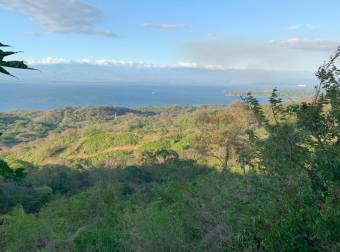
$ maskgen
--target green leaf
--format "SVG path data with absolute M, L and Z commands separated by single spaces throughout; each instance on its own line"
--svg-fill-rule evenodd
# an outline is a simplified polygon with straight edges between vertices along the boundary
M 0 50 L 0 73 L 14 77 L 15 77 L 6 70 L 3 68 L 5 67 L 21 69 L 30 70 L 37 70 L 33 68 L 29 68 L 23 61 L 4 61 L 3 59 L 8 56 L 18 53 L 19 52 L 10 51 L 6 51 Z M 8 45 L 7 45 L 0 43 L 0 47 L 8 47 Z
M 11 46 L 7 45 L 0 43 L 0 47 L 9 47 Z
M 29 69 L 29 67 L 22 61 L 0 61 L 0 66 L 5 67 L 15 68 L 20 69 Z
M 9 72 L 4 69 L 5 68 L 0 67 L 0 73 L 14 77 L 14 76 L 9 73 Z
M 2 61 L 4 57 L 9 56 L 15 54 L 20 52 L 6 51 L 8 52 L 1 50 L 0 51 L 0 60 Z

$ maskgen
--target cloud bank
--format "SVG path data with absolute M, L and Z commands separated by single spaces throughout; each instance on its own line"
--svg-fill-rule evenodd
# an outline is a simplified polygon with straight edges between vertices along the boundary
M 118 66 L 140 68 L 173 68 L 191 69 L 214 70 L 229 70 L 223 66 L 210 64 L 200 64 L 193 62 L 179 62 L 175 64 L 169 65 L 153 64 L 142 61 L 132 61 L 108 59 L 79 59 L 75 60 L 57 57 L 47 57 L 40 59 L 29 59 L 25 61 L 28 65 L 58 65 L 71 64 L 69 65 L 75 64 L 79 65 L 84 64 L 100 66 Z
M 178 24 L 162 23 L 154 23 L 146 22 L 148 23 L 144 23 L 143 26 L 147 28 L 150 28 L 164 30 L 175 30 L 183 27 L 185 25 Z
M 46 85 L 50 83 L 71 84 L 84 84 L 89 83 L 94 85 L 99 84 L 113 84 L 122 85 L 126 84 L 141 85 L 202 85 L 206 86 L 213 85 L 219 85 L 227 88 L 231 86 L 249 88 L 252 90 L 255 88 L 263 88 L 270 89 L 276 86 L 281 88 L 292 87 L 297 87 L 297 85 L 304 85 L 312 89 L 316 82 L 313 77 L 313 73 L 293 71 L 281 71 L 249 69 L 227 69 L 217 65 L 206 65 L 193 62 L 181 62 L 169 65 L 164 65 L 150 64 L 140 61 L 100 60 L 89 59 L 75 60 L 70 60 L 62 58 L 54 58 L 50 57 L 43 59 L 32 61 L 31 59 L 30 63 L 40 64 L 34 66 L 38 71 L 21 71 L 13 69 L 13 74 L 20 76 L 20 79 L 8 78 L 1 79 L 0 83 L 18 82 L 42 84 Z
M 30 17 L 40 25 L 44 32 L 55 33 L 73 33 L 97 35 L 108 37 L 115 37 L 116 35 L 112 31 L 100 29 L 95 27 L 95 23 L 102 17 L 102 11 L 96 7 L 82 2 L 78 0 L 5 0 L 0 0 L 0 8 L 8 9 L 21 12 Z M 35 34 L 34 32 L 30 34 Z
M 327 60 L 329 55 L 333 53 L 340 44 L 340 40 L 336 39 L 319 39 L 297 38 L 292 38 L 280 41 L 258 42 L 239 40 L 201 41 L 188 43 L 182 47 L 182 52 L 189 61 L 197 62 L 197 64 L 214 65 L 218 65 L 224 68 L 249 69 L 282 70 L 314 71 L 325 60 Z
M 328 39 L 311 39 L 295 38 L 291 38 L 285 41 L 278 42 L 278 45 L 283 46 L 288 48 L 305 50 L 316 51 L 330 51 L 335 50 L 339 45 L 340 47 L 340 39 L 337 40 L 333 39 L 334 40 Z
M 312 31 L 317 30 L 321 27 L 319 25 L 305 24 L 294 24 L 296 25 L 291 25 L 287 27 L 287 29 L 293 31 L 301 30 Z

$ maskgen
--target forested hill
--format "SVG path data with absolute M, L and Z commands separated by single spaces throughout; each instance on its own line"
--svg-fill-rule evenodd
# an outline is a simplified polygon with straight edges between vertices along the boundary
M 11 112 L 2 114 L 2 127 L 8 130 L 2 143 L 8 144 L 1 156 L 14 169 L 26 169 L 26 177 L 18 180 L 0 179 L 1 245 L 7 251 L 132 251 L 202 251 L 247 250 L 290 251 L 294 249 L 336 250 L 339 246 L 337 240 L 340 224 L 339 219 L 338 187 L 333 183 L 329 185 L 332 192 L 322 200 L 313 191 L 313 182 L 305 169 L 292 169 L 289 163 L 291 152 L 281 138 L 292 133 L 286 129 L 272 139 L 259 124 L 258 112 L 252 112 L 244 103 L 236 102 L 229 106 L 154 107 L 137 110 L 107 108 L 69 108 L 46 112 Z M 263 143 L 248 142 L 249 131 L 253 127 Z M 271 121 L 275 120 L 271 112 L 273 107 L 265 106 L 262 114 Z M 276 167 L 282 171 L 260 168 L 266 163 L 266 167 Z M 302 154 L 297 151 L 292 158 L 296 158 Z M 28 132 L 35 132 L 23 138 Z
M 245 106 L 238 101 L 230 106 L 192 106 L 152 107 L 136 110 L 106 107 L 75 109 L 69 108 L 46 112 L 14 112 L 1 114 L 2 121 L 7 121 L 1 125 L 7 129 L 1 139 L 4 151 L 3 153 L 8 159 L 25 161 L 35 165 L 58 164 L 66 162 L 70 165 L 81 165 L 85 167 L 99 165 L 111 161 L 119 165 L 132 165 L 141 164 L 143 159 L 143 153 L 150 151 L 173 150 L 186 158 L 197 159 L 199 154 L 205 156 L 204 151 L 199 149 L 205 126 L 201 125 L 204 120 L 217 115 L 225 117 L 229 115 L 236 116 L 238 112 L 245 122 L 247 116 L 244 112 Z M 215 158 L 209 158 L 211 162 L 216 163 Z
M 1 114 L 0 126 L 4 133 L 0 164 L 0 248 L 4 251 L 340 251 L 340 72 L 336 66 L 336 61 L 340 56 L 340 47 L 334 57 L 320 67 L 316 75 L 320 81 L 315 90 L 314 98 L 304 102 L 286 103 L 280 98 L 276 89 L 271 92 L 268 105 L 261 105 L 251 93 L 229 106 L 203 106 L 132 109 L 100 108 L 70 108 L 47 112 L 14 112 Z
M 77 108 L 71 107 L 48 111 L 20 111 L 4 112 L 0 113 L 0 132 L 5 133 L 0 140 L 0 145 L 9 146 L 13 146 L 17 144 L 31 141 L 36 139 L 45 137 L 49 134 L 55 132 L 61 132 L 66 129 L 83 127 L 92 123 L 97 123 L 111 121 L 119 116 L 130 114 L 147 116 L 156 114 L 154 112 L 137 110 L 126 108 L 104 106 L 102 107 L 95 107 Z

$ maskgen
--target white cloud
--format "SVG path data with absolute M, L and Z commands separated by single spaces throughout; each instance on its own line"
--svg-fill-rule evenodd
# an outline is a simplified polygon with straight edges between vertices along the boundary
M 190 69 L 215 70 L 229 70 L 221 65 L 207 64 L 200 64 L 193 62 L 179 62 L 175 64 L 169 65 L 153 64 L 142 61 L 131 61 L 104 59 L 87 59 L 89 58 L 74 60 L 57 57 L 47 57 L 40 59 L 30 59 L 26 60 L 27 64 L 32 65 L 46 65 L 69 64 L 84 64 L 102 66 L 118 66 L 134 68 L 171 68 Z
M 302 28 L 302 26 L 300 25 L 291 25 L 286 28 L 289 30 L 298 30 Z
M 211 64 L 205 64 L 204 66 L 203 64 L 204 69 L 211 70 L 227 70 L 230 69 L 226 67 L 221 65 Z
M 195 62 L 179 62 L 174 65 L 170 67 L 181 68 L 199 69 L 209 70 L 213 70 L 211 71 L 218 70 L 222 71 L 226 70 L 230 70 L 230 68 L 222 66 L 223 65 L 213 64 L 199 64 Z
M 127 61 L 117 60 L 95 59 L 90 59 L 86 58 L 82 59 L 74 60 L 64 58 L 56 57 L 45 57 L 47 58 L 37 59 L 29 59 L 25 61 L 30 65 L 45 65 L 66 64 L 86 64 L 102 66 L 127 66 L 134 67 L 141 66 L 145 67 L 150 66 L 142 61 Z
M 339 45 L 340 47 L 340 39 L 314 39 L 294 38 L 290 38 L 285 41 L 276 42 L 279 44 L 277 45 L 283 46 L 288 48 L 304 50 L 321 51 L 330 51 L 335 50 Z
M 282 41 L 256 42 L 241 40 L 227 40 L 211 41 L 193 42 L 183 45 L 182 52 L 188 62 L 195 62 L 199 65 L 206 67 L 210 65 L 214 69 L 253 69 L 282 70 L 313 71 L 332 54 L 340 43 L 340 40 L 312 39 L 292 38 Z
M 52 57 L 46 57 L 48 58 L 38 59 L 39 60 L 30 59 L 26 60 L 26 63 L 30 65 L 41 65 L 58 64 L 67 64 L 71 63 L 71 61 L 64 58 Z
M 73 60 L 62 58 L 57 58 L 49 57 L 49 58 L 37 60 L 30 60 L 30 63 L 41 64 L 33 67 L 40 70 L 41 72 L 24 71 L 22 78 L 31 82 L 38 83 L 44 83 L 48 82 L 55 83 L 118 83 L 116 84 L 131 83 L 136 84 L 140 83 L 161 84 L 214 85 L 229 85 L 262 84 L 275 86 L 280 85 L 308 85 L 312 87 L 314 82 L 313 73 L 300 72 L 294 71 L 274 71 L 250 69 L 229 69 L 224 66 L 213 64 L 201 64 L 191 61 L 185 61 L 170 65 L 165 65 L 149 64 L 142 61 L 130 61 L 95 59 L 89 59 Z
M 287 29 L 292 31 L 301 30 L 306 30 L 310 31 L 317 30 L 321 27 L 319 25 L 303 24 L 294 24 L 296 25 L 291 25 L 287 27 Z
M 179 62 L 174 66 L 181 68 L 198 68 L 199 66 L 197 63 L 193 62 Z
M 77 60 L 73 61 L 73 63 L 80 64 L 86 64 L 102 66 L 116 66 L 135 67 L 148 67 L 149 65 L 142 61 L 130 61 L 116 60 L 98 59 L 84 59 L 82 60 Z
M 154 23 L 146 22 L 148 23 L 144 23 L 143 26 L 147 28 L 151 28 L 165 30 L 175 30 L 184 26 L 185 25 L 178 24 L 162 23 Z
M 187 59 L 174 64 L 166 65 L 149 63 L 142 61 L 121 60 L 109 59 L 77 59 L 75 60 L 57 57 L 49 57 L 41 59 L 32 60 L 28 60 L 29 65 L 69 64 L 87 64 L 101 66 L 111 66 L 135 68 L 150 68 L 197 69 L 215 71 L 223 71 L 233 69 L 254 69 L 277 70 L 298 70 L 314 71 L 335 49 L 337 45 L 340 45 L 340 41 L 336 40 L 306 39 L 296 38 L 292 38 L 282 41 L 274 41 L 260 43 L 240 41 L 208 42 L 201 42 L 191 43 L 183 47 L 184 56 Z
M 76 33 L 97 35 L 111 37 L 117 36 L 112 31 L 100 29 L 95 27 L 95 23 L 101 18 L 102 14 L 101 10 L 94 6 L 84 3 L 79 0 L 4 0 L 0 0 L 0 8 L 8 9 L 21 12 L 27 15 L 40 24 L 44 32 L 57 33 Z M 30 35 L 40 33 L 30 32 Z

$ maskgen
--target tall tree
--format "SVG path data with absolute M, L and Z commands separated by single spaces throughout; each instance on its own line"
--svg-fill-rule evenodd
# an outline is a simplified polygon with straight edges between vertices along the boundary
M 337 222 L 340 218 L 340 203 L 339 199 L 340 185 L 340 71 L 337 65 L 340 59 L 340 46 L 334 55 L 330 57 L 329 61 L 320 67 L 316 73 L 319 83 L 315 88 L 315 95 L 305 102 L 292 104 L 286 104 L 279 98 L 276 88 L 272 93 L 269 106 L 260 106 L 257 100 L 250 94 L 243 99 L 255 115 L 264 134 L 258 135 L 256 129 L 251 130 L 249 138 L 253 140 L 262 173 L 273 175 L 274 180 L 278 181 L 278 186 L 283 193 L 283 199 L 276 199 L 268 204 L 270 207 L 259 213 L 251 222 L 250 229 L 245 232 L 245 244 L 251 240 L 254 245 L 253 249 L 246 248 L 241 250 L 270 251 L 339 251 L 338 239 L 340 231 L 340 226 Z M 269 108 L 270 113 L 264 113 L 264 107 Z
M 208 156 L 218 160 L 223 171 L 228 171 L 232 164 L 235 166 L 235 161 L 244 170 L 246 166 L 250 166 L 248 159 L 251 154 L 248 150 L 248 142 L 246 138 L 246 126 L 251 125 L 253 120 L 248 108 L 239 102 L 235 102 L 224 110 L 211 113 L 203 113 L 198 115 L 196 123 L 199 130 L 201 131 L 195 147 L 202 156 Z
M 340 180 L 340 74 L 340 70 L 336 64 L 340 58 L 340 46 L 334 55 L 330 57 L 329 61 L 320 67 L 316 73 L 319 83 L 315 88 L 315 97 L 308 102 L 304 102 L 300 104 L 283 104 L 277 93 L 276 89 L 273 90 L 270 100 L 271 117 L 267 117 L 256 99 L 250 94 L 246 97 L 242 99 L 254 113 L 259 123 L 266 130 L 266 138 L 255 138 L 259 150 L 262 166 L 266 172 L 279 174 L 282 173 L 303 170 L 307 171 L 313 184 L 314 189 L 323 195 L 329 191 L 333 183 Z

